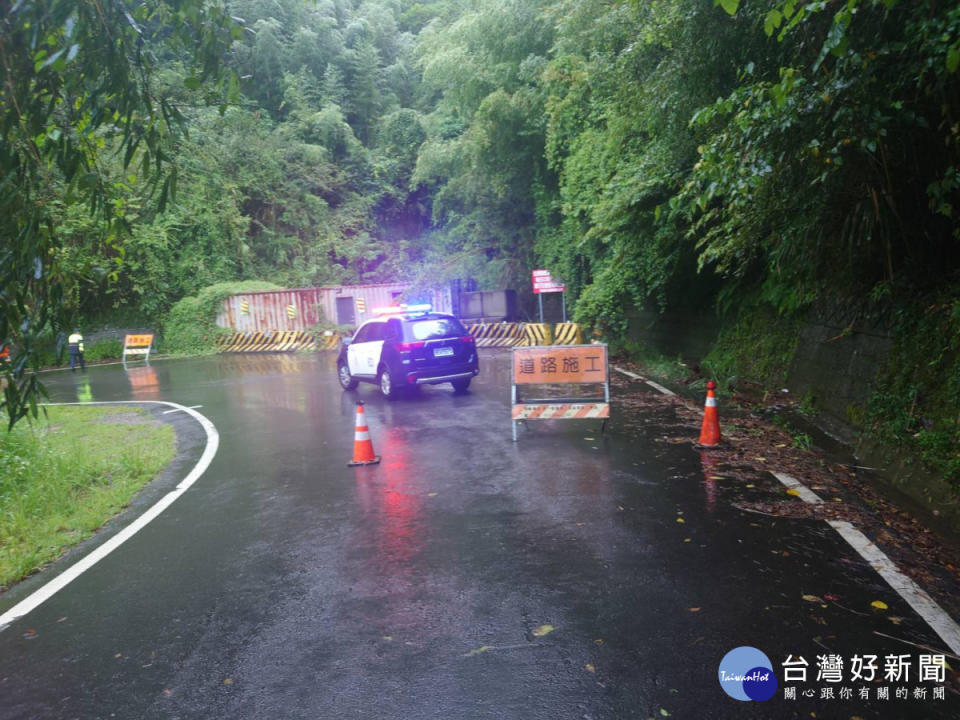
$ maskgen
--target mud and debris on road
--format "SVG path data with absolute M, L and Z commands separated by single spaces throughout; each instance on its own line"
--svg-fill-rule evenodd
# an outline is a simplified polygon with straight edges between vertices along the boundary
M 720 398 L 720 420 L 723 442 L 717 449 L 701 450 L 695 448 L 703 415 L 702 403 L 682 394 L 664 395 L 646 384 L 647 375 L 643 368 L 620 360 L 616 365 L 642 377 L 638 380 L 617 372 L 612 373 L 612 392 L 614 407 L 620 410 L 618 424 L 624 432 L 659 433 L 654 442 L 691 445 L 691 451 L 702 452 L 705 472 L 722 486 L 726 501 L 744 511 L 782 518 L 808 518 L 849 521 L 882 549 L 904 573 L 920 585 L 953 617 L 960 617 L 960 543 L 930 528 L 923 518 L 890 498 L 867 470 L 832 459 L 805 435 L 799 444 L 797 434 L 772 421 L 775 416 L 765 404 L 738 402 L 736 398 Z M 821 504 L 806 504 L 772 475 L 774 471 L 792 476 L 823 499 Z

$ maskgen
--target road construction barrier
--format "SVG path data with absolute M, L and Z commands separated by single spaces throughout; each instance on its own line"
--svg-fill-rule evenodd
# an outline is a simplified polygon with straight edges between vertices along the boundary
M 504 323 L 476 324 L 468 326 L 468 332 L 475 338 L 477 347 L 511 347 L 520 344 L 523 340 L 523 336 L 520 323 Z
M 553 339 L 552 345 L 582 345 L 582 333 L 579 323 L 566 322 L 564 323 L 557 323 L 554 328 Z
M 124 338 L 122 354 L 122 364 L 126 366 L 128 356 L 133 357 L 143 357 L 149 366 L 149 358 L 154 338 L 154 334 L 126 334 Z
M 551 345 L 553 338 L 551 325 L 546 323 L 527 323 L 523 325 L 523 345 L 528 346 L 538 346 Z
M 526 347 L 515 347 L 512 352 L 511 412 L 513 440 L 517 442 L 517 423 L 524 420 L 549 419 L 602 419 L 604 428 L 609 414 L 610 396 L 607 345 L 593 345 Z M 603 387 L 603 397 L 550 397 L 533 399 L 521 398 L 519 388 L 529 386 L 547 387 L 558 384 Z
M 273 331 L 271 332 L 252 332 L 242 333 L 236 332 L 217 341 L 219 351 L 225 353 L 272 352 L 290 352 L 317 347 L 317 342 L 313 336 L 303 331 Z

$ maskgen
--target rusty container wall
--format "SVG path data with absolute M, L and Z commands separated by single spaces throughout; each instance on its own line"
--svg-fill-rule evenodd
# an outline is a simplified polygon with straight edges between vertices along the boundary
M 375 316 L 375 309 L 394 306 L 401 302 L 429 302 L 437 312 L 451 312 L 451 302 L 449 289 L 427 291 L 425 295 L 414 298 L 405 298 L 405 293 L 410 289 L 410 285 L 405 283 L 371 285 L 354 285 L 322 288 L 325 292 L 324 312 L 329 321 L 339 325 L 358 325 Z M 352 307 L 352 318 L 348 308 Z
M 355 326 L 373 317 L 375 309 L 396 305 L 410 286 L 404 282 L 391 284 L 334 286 L 238 294 L 224 300 L 218 313 L 216 323 L 219 327 L 230 328 L 240 332 L 256 331 L 260 332 L 305 330 L 322 322 L 350 326 Z M 415 298 L 416 302 L 430 302 L 437 312 L 450 312 L 452 307 L 450 289 L 428 291 L 426 298 Z
M 317 309 L 320 303 L 320 288 L 248 293 L 233 296 L 224 300 L 218 313 L 216 322 L 219 327 L 232 328 L 240 332 L 255 331 L 279 331 L 304 330 L 319 322 L 320 317 Z

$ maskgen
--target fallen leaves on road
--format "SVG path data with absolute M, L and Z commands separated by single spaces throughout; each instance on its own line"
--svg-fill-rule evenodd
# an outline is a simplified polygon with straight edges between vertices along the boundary
M 845 463 L 841 455 L 828 456 L 816 444 L 807 450 L 795 447 L 792 433 L 771 421 L 790 406 L 734 396 L 721 399 L 721 423 L 725 445 L 708 453 L 718 461 L 703 469 L 705 481 L 724 475 L 729 481 L 717 484 L 717 496 L 740 510 L 779 518 L 848 521 L 878 545 L 905 574 L 926 589 L 950 614 L 960 617 L 960 549 L 942 539 L 924 522 L 897 505 L 894 497 L 883 491 L 881 481 L 868 469 Z M 703 416 L 702 399 L 656 393 L 613 373 L 615 422 L 620 430 L 659 443 L 693 446 L 698 436 Z M 770 469 L 786 473 L 830 500 L 814 506 L 784 493 L 784 487 L 769 474 Z M 644 376 L 644 369 L 621 359 L 620 366 Z M 852 450 L 847 463 L 855 462 Z
M 469 651 L 462 656 L 464 657 L 472 657 L 486 652 L 494 648 L 492 646 L 484 645 Z
M 531 634 L 535 637 L 543 637 L 555 630 L 554 626 L 547 624 L 543 624 L 532 630 Z
M 871 606 L 877 609 L 882 610 L 888 610 L 888 605 L 880 600 L 876 600 L 871 603 Z

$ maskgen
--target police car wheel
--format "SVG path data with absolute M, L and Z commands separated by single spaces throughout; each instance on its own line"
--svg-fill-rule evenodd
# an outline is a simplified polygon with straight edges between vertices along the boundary
M 388 368 L 383 368 L 379 377 L 379 386 L 383 396 L 388 399 L 393 399 L 398 395 L 398 390 L 395 384 L 392 376 Z
M 348 390 L 352 390 L 356 388 L 359 382 L 354 378 L 352 376 L 347 365 L 341 363 L 338 368 L 338 379 L 343 389 Z

